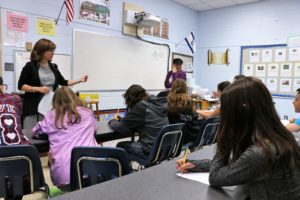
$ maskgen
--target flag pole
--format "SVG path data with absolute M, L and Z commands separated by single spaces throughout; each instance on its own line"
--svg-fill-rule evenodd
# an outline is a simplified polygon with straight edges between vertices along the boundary
M 56 26 L 57 25 L 59 18 L 61 14 L 63 8 L 65 4 L 65 1 L 63 1 L 63 4 L 61 8 L 58 16 L 55 22 Z
M 184 37 L 182 40 L 175 44 L 175 48 L 176 47 L 180 44 L 186 39 Z

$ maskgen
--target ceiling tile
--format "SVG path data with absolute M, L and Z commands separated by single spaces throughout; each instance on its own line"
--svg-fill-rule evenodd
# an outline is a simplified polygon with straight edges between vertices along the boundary
M 197 4 L 187 6 L 195 10 L 200 11 L 209 10 L 213 8 L 205 3 L 199 3 Z
M 213 0 L 205 2 L 212 7 L 215 8 L 219 8 L 231 6 L 236 5 L 236 3 L 235 3 L 231 0 Z
M 260 1 L 262 0 L 233 0 L 238 4 L 242 4 L 254 2 Z
M 174 1 L 184 5 L 190 5 L 195 4 L 201 2 L 201 0 L 174 0 Z

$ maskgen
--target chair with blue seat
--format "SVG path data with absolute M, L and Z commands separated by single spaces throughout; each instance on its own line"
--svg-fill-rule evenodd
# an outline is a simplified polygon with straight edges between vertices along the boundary
M 192 151 L 198 150 L 204 146 L 213 144 L 216 140 L 217 135 L 220 122 L 220 117 L 218 116 L 214 117 L 212 117 L 208 118 L 203 121 L 200 129 L 198 133 L 198 136 L 195 141 L 188 144 L 185 146 L 187 147 Z
M 182 129 L 184 125 L 184 123 L 180 123 L 176 124 L 172 124 L 164 126 L 160 131 L 156 138 L 149 154 L 150 155 L 144 156 L 146 157 L 141 157 L 131 153 L 129 153 L 129 159 L 132 161 L 136 161 L 140 165 L 139 169 L 146 168 L 160 163 L 163 161 L 174 158 L 181 150 L 181 145 L 182 135 L 183 137 Z
M 72 149 L 71 162 L 71 180 L 70 182 L 72 191 L 109 180 L 115 178 L 131 173 L 131 169 L 129 165 L 127 153 L 123 149 L 119 148 L 101 147 L 76 147 Z
M 45 182 L 42 168 L 38 151 L 33 145 L 12 145 L 8 146 L 1 146 L 0 149 L 0 197 L 7 199 L 14 199 L 21 196 L 32 193 L 36 191 L 44 191 L 48 199 L 49 196 L 49 190 L 48 186 Z

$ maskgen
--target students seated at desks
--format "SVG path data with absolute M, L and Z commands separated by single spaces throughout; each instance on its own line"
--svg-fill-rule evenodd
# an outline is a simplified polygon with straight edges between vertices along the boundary
M 217 140 L 217 152 L 212 161 L 208 160 L 189 160 L 185 163 L 183 159 L 177 161 L 177 169 L 182 172 L 193 171 L 205 171 L 209 169 L 209 179 L 210 185 L 217 187 L 239 185 L 248 186 L 250 199 L 255 200 L 268 199 L 277 200 L 300 199 L 300 148 L 297 144 L 294 137 L 283 125 L 280 121 L 273 104 L 271 94 L 263 83 L 258 79 L 251 77 L 247 77 L 236 81 L 229 86 L 222 94 L 221 99 L 221 120 L 219 132 Z
M 22 130 L 21 121 L 22 103 L 21 98 L 17 95 L 9 94 L 5 93 L 7 86 L 6 84 L 3 84 L 3 80 L 1 76 L 0 77 L 0 134 L 0 146 L 5 145 L 30 144 L 29 143 L 29 141 L 24 134 Z
M 290 120 L 290 123 L 286 125 L 286 128 L 291 132 L 295 132 L 300 131 L 300 118 L 296 119 L 294 119 Z M 297 92 L 294 102 L 293 100 L 294 109 L 295 107 L 295 112 L 298 113 L 300 112 L 300 88 L 299 88 L 296 90 Z
M 168 116 L 169 122 L 170 124 L 179 123 L 185 123 L 185 126 L 183 128 L 183 145 L 184 145 L 196 139 L 199 131 L 200 130 L 201 122 L 203 120 L 198 120 L 198 116 L 196 112 L 195 106 L 192 99 L 188 94 L 188 89 L 185 81 L 181 79 L 178 79 L 173 82 L 172 87 L 168 96 Z
M 196 111 L 199 116 L 199 117 L 206 118 L 217 116 L 219 116 L 221 111 L 220 108 L 220 104 L 218 105 L 216 105 L 216 107 L 213 111 L 209 111 L 199 110 Z M 226 81 L 219 83 L 217 87 L 217 92 L 214 92 L 213 94 L 214 98 L 220 98 L 223 91 L 223 90 L 231 84 L 229 81 Z
M 50 142 L 50 160 L 51 166 L 50 173 L 53 184 L 64 190 L 69 190 L 70 176 L 70 168 L 71 152 L 74 146 L 96 146 L 98 145 L 94 137 L 94 134 L 97 128 L 96 120 L 91 110 L 86 107 L 85 103 L 81 101 L 69 87 L 64 86 L 58 89 L 57 89 L 54 95 L 52 103 L 53 109 L 47 113 L 42 121 L 38 122 L 32 130 L 32 135 L 37 136 L 40 134 L 47 134 Z
M 126 151 L 141 157 L 144 157 L 149 154 L 157 135 L 162 127 L 169 124 L 167 116 L 167 98 L 158 98 L 154 96 L 148 96 L 144 88 L 139 85 L 131 85 L 124 94 L 125 102 L 127 106 L 127 113 L 125 117 L 119 120 L 113 119 L 109 121 L 109 126 L 115 131 L 121 133 L 131 133 L 138 132 L 139 138 L 137 142 L 133 142 L 127 141 L 118 143 L 117 146 L 126 150 Z

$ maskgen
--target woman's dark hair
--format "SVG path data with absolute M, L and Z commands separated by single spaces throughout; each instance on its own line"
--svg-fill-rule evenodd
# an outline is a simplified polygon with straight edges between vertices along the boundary
M 292 174 L 295 168 L 300 166 L 300 149 L 294 137 L 282 124 L 275 110 L 271 95 L 265 85 L 258 79 L 251 77 L 245 77 L 234 82 L 224 90 L 221 96 L 221 117 L 220 128 L 217 140 L 217 147 L 228 163 L 232 152 L 232 160 L 235 161 L 249 146 L 254 144 L 261 147 L 268 157 L 269 163 L 269 171 L 271 174 L 271 161 L 272 155 L 271 146 L 275 147 L 276 151 L 276 157 L 283 166 L 285 166 L 289 173 Z
M 188 89 L 186 83 L 183 79 L 177 79 L 172 83 L 172 87 L 168 95 L 168 112 L 171 113 L 178 113 L 191 112 L 195 110 L 193 102 L 191 98 L 188 94 Z
M 40 62 L 43 58 L 44 53 L 49 50 L 54 51 L 56 47 L 56 45 L 51 41 L 47 39 L 39 39 L 35 44 L 32 50 L 30 58 L 31 61 L 35 61 Z
M 225 81 L 223 82 L 222 82 L 217 85 L 217 89 L 221 92 L 223 92 L 223 90 L 231 84 L 229 81 Z
M 176 65 L 182 65 L 183 64 L 183 60 L 179 58 L 175 58 L 174 60 L 173 58 L 173 64 Z
M 130 108 L 131 108 L 137 103 L 142 100 L 146 99 L 148 96 L 144 88 L 139 85 L 131 85 L 126 91 L 124 95 L 123 95 L 125 99 L 125 104 Z

